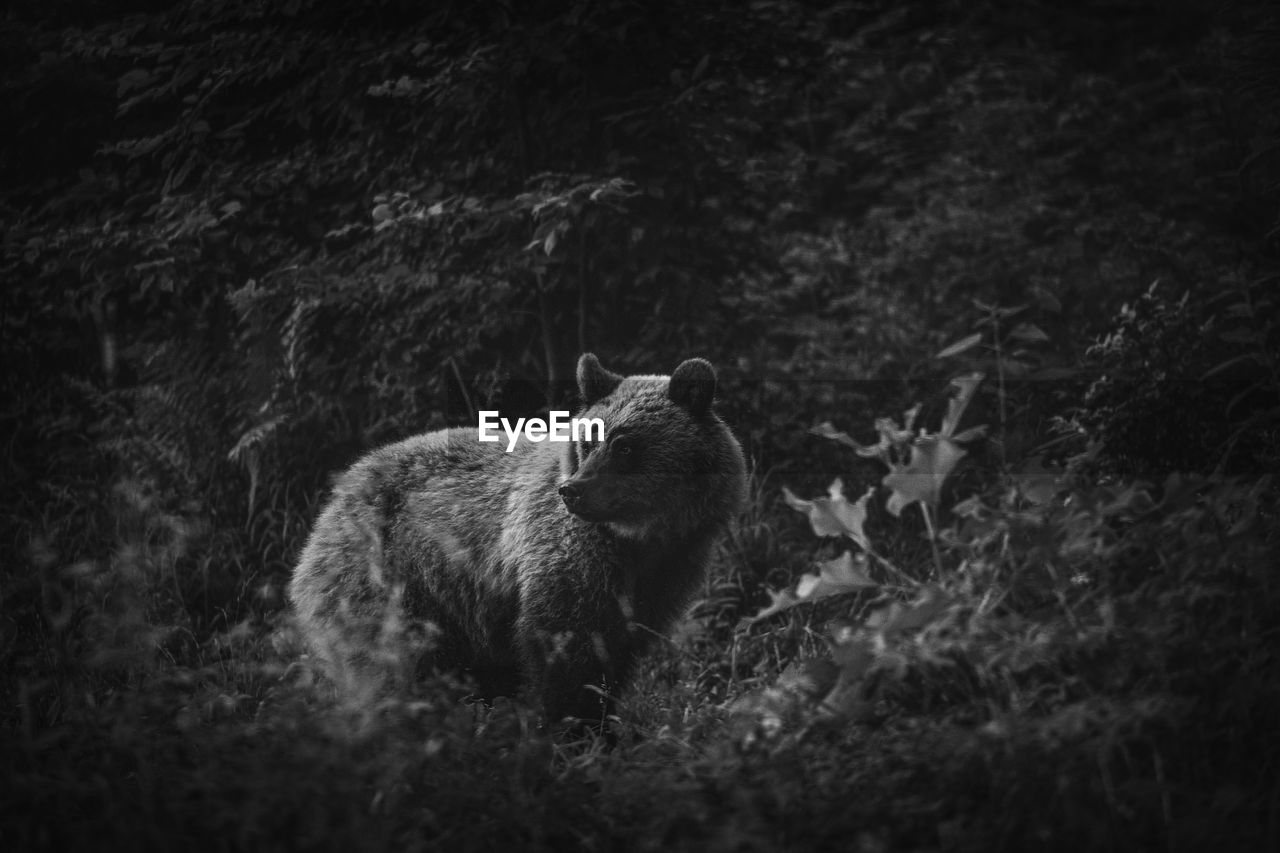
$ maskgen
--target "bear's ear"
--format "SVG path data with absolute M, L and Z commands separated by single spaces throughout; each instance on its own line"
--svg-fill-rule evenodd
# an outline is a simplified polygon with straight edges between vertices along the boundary
M 586 407 L 590 407 L 614 391 L 622 380 L 622 376 L 604 369 L 594 354 L 585 352 L 579 359 L 577 370 L 577 379 L 582 405 Z
M 668 392 L 669 398 L 698 417 L 708 413 L 715 395 L 716 385 L 716 377 L 715 370 L 709 362 L 700 358 L 693 358 L 682 362 L 671 375 Z

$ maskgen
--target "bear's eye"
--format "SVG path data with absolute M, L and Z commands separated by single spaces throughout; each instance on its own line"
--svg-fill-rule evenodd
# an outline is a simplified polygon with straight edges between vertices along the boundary
M 610 445 L 611 456 L 617 463 L 625 468 L 630 469 L 637 465 L 640 455 L 640 448 L 638 443 L 630 437 L 618 436 Z

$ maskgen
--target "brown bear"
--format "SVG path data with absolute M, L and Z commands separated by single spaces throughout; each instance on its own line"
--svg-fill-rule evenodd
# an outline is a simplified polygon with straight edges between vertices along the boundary
M 712 408 L 717 375 L 705 359 L 685 360 L 668 376 L 620 376 L 604 369 L 593 354 L 583 354 L 576 369 L 584 417 L 603 420 L 603 440 L 551 441 L 481 442 L 478 430 L 457 428 L 416 436 L 370 453 L 341 477 L 299 560 L 289 590 L 300 630 L 335 682 L 355 701 L 368 700 L 402 677 L 416 677 L 431 669 L 465 670 L 487 694 L 510 693 L 518 685 L 539 700 L 549 720 L 599 721 L 613 708 L 607 698 L 624 688 L 638 658 L 655 635 L 667 631 L 704 575 L 714 543 L 746 499 L 746 469 L 740 445 Z

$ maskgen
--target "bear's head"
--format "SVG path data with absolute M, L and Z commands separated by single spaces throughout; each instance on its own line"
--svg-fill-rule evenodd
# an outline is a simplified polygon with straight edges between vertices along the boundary
M 712 407 L 718 381 L 712 364 L 698 357 L 682 362 L 669 377 L 649 375 L 625 377 L 604 369 L 594 355 L 587 353 L 579 360 L 577 376 L 583 409 L 578 417 L 602 419 L 605 428 L 603 441 L 579 441 L 570 446 L 572 475 L 558 489 L 568 511 L 583 521 L 604 525 L 615 534 L 630 538 L 679 537 L 702 527 L 719 527 L 728 521 L 745 499 L 746 482 L 745 465 L 739 445 Z

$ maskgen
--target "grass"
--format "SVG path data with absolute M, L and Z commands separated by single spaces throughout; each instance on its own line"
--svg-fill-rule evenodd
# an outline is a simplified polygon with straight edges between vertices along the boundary
M 56 631 L 10 687 L 19 704 L 3 732 L 4 838 L 6 849 L 238 849 L 807 850 L 811 849 L 938 850 L 1265 848 L 1277 840 L 1280 740 L 1272 712 L 1280 684 L 1274 617 L 1280 596 L 1273 574 L 1274 510 L 1267 484 L 1207 480 L 1153 491 L 1150 504 L 1116 487 L 1079 486 L 1052 504 L 1036 507 L 993 493 L 984 524 L 957 523 L 947 556 L 958 569 L 943 582 L 954 602 L 943 617 L 888 644 L 857 684 L 868 704 L 856 718 L 828 712 L 777 678 L 787 661 L 821 650 L 819 604 L 725 635 L 724 613 L 710 605 L 648 659 L 624 702 L 616 747 L 599 738 L 561 742 L 537 728 L 535 712 L 517 701 L 501 700 L 492 708 L 466 703 L 459 685 L 435 682 L 372 710 L 337 708 L 296 652 L 283 614 L 232 627 L 184 653 L 167 654 L 153 642 L 169 632 L 145 617 L 144 593 L 83 596 L 77 632 L 96 625 L 97 644 L 60 648 Z M 730 558 L 769 544 L 782 520 L 747 519 L 707 588 L 720 596 L 734 584 Z M 835 597 L 826 613 L 867 614 L 865 598 Z M 1051 542 L 1066 583 L 1038 565 Z

